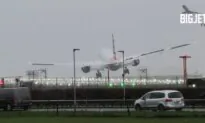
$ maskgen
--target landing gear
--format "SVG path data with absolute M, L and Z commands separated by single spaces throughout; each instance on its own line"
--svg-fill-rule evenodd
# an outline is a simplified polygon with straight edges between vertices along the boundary
M 102 78 L 102 73 L 98 70 L 96 74 L 96 78 Z
M 128 68 L 126 66 L 124 69 L 124 73 L 125 75 L 130 73 Z

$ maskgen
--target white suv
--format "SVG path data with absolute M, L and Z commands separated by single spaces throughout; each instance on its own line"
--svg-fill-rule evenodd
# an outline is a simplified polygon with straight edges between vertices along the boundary
M 140 98 L 138 99 L 134 102 L 134 106 L 135 110 L 150 109 L 164 110 L 173 109 L 178 110 L 182 110 L 185 105 L 184 102 L 184 98 L 181 92 L 180 92 L 176 90 L 159 90 L 157 91 L 151 91 L 145 94 Z

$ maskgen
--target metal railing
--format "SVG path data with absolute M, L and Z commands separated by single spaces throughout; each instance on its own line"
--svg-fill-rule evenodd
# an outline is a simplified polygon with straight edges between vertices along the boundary
M 125 80 L 125 85 L 127 86 L 134 87 L 138 87 L 157 86 L 172 86 L 174 87 L 179 86 L 179 87 L 184 85 L 183 79 L 180 77 L 174 76 L 176 77 L 150 77 L 146 78 L 142 77 L 126 77 Z M 123 81 L 121 77 L 112 77 L 109 79 L 105 77 L 101 78 L 87 77 L 79 77 L 77 78 L 76 79 L 76 86 L 81 88 L 84 87 L 119 87 L 124 86 L 123 83 Z M 28 81 L 33 81 L 33 87 L 40 88 L 69 88 L 73 87 L 73 78 L 52 78 L 42 79 L 44 78 L 36 79 L 29 79 L 21 78 L 20 80 L 25 82 Z M 16 84 L 14 79 L 13 78 L 5 79 L 5 87 L 14 87 Z
M 137 113 L 134 108 L 134 100 L 136 99 L 127 99 L 125 105 L 124 104 L 124 100 L 118 99 L 102 99 L 100 100 L 76 100 L 77 104 L 77 109 L 75 114 L 74 112 L 74 108 L 73 104 L 74 100 L 31 100 L 32 104 L 31 108 L 26 112 L 22 111 L 6 112 L 0 112 L 0 117 L 9 116 L 9 117 L 14 116 L 71 116 L 75 115 L 82 116 L 131 116 L 137 117 L 136 116 L 140 117 L 145 117 L 151 114 L 149 113 L 151 112 L 139 112 Z M 185 103 L 186 103 L 185 109 L 190 109 L 193 111 L 198 111 L 194 109 L 203 109 L 205 112 L 205 99 L 185 99 Z M 171 112 L 167 114 L 164 111 L 163 114 L 164 117 L 164 112 L 166 115 L 166 117 L 169 116 L 173 117 L 173 115 L 177 117 L 180 115 L 186 115 L 183 111 L 182 114 L 174 112 L 174 113 Z M 155 112 L 152 113 L 156 113 L 152 116 L 156 115 L 157 116 L 162 115 Z M 188 117 L 192 116 L 191 115 L 187 115 Z M 195 116 L 196 114 L 195 112 L 193 115 Z M 200 113 L 196 115 L 200 116 Z
M 127 76 L 126 78 L 125 76 L 125 86 L 130 87 L 137 87 L 135 88 L 148 87 L 185 87 L 185 84 L 182 76 L 153 76 L 145 77 L 141 76 L 135 77 L 131 76 Z M 122 77 L 110 77 L 109 79 L 106 77 L 99 78 L 91 77 L 76 77 L 76 84 L 77 88 L 90 87 L 95 87 L 93 88 L 102 87 L 112 87 L 110 88 L 120 87 L 124 86 L 123 83 Z M 33 82 L 32 86 L 35 88 L 72 88 L 73 86 L 73 77 L 69 78 L 58 77 L 46 78 L 30 79 L 22 77 L 21 76 L 20 80 L 25 82 L 29 81 L 33 81 Z M 16 85 L 15 78 L 11 77 L 12 78 L 4 78 L 5 80 L 5 87 L 13 87 Z M 192 78 L 199 78 L 202 76 L 196 75 L 190 75 L 187 77 Z
M 102 106 L 107 107 L 105 106 L 112 107 L 123 107 L 124 105 L 124 100 L 120 99 L 101 99 L 99 100 L 76 100 L 77 104 L 82 107 L 82 106 L 86 107 L 87 106 L 91 107 L 94 106 Z M 31 100 L 32 104 L 32 105 L 36 106 L 37 105 L 65 105 L 69 106 L 68 105 L 72 107 L 74 100 Z M 201 106 L 205 108 L 205 99 L 184 99 L 184 101 L 187 107 L 192 107 L 199 106 L 197 107 Z M 134 101 L 137 99 L 127 99 L 126 101 L 126 105 L 128 105 L 132 107 L 134 107 Z

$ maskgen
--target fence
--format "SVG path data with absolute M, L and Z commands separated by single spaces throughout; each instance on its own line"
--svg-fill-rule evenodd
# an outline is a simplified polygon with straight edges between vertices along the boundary
M 112 88 L 126 86 L 133 87 L 141 87 L 156 86 L 154 87 L 160 86 L 183 87 L 185 86 L 184 81 L 182 78 L 182 76 L 150 76 L 148 77 L 125 77 L 125 85 L 123 83 L 122 77 L 111 77 L 109 78 L 105 77 L 101 78 L 87 77 L 77 77 L 76 80 L 76 85 L 78 88 L 87 87 L 114 87 Z M 24 77 L 20 78 L 21 81 L 32 81 L 34 82 L 32 86 L 35 88 L 71 88 L 73 85 L 73 78 L 63 78 L 57 77 L 59 78 L 51 78 L 43 79 L 45 78 L 33 79 L 22 78 Z M 12 87 L 16 85 L 15 80 L 15 78 L 5 78 L 5 86 L 8 87 Z
M 74 100 L 35 100 L 32 101 L 33 105 L 32 110 L 35 111 L 55 112 L 56 115 L 59 115 L 59 112 L 73 112 L 75 115 L 76 113 L 77 112 L 88 112 L 97 112 L 95 113 L 104 112 L 110 112 L 112 115 L 120 112 L 121 114 L 130 116 L 130 115 L 134 113 L 136 115 L 135 113 L 134 104 L 135 99 L 122 100 L 116 99 L 106 99 L 102 100 L 76 100 L 76 106 L 74 106 Z M 196 109 L 204 109 L 201 111 L 205 111 L 205 99 L 185 99 L 185 105 L 186 103 L 185 109 L 190 109 L 193 111 Z
M 137 99 L 128 99 L 124 101 L 125 100 L 119 99 L 102 99 L 100 100 L 76 100 L 78 106 L 82 107 L 88 107 L 86 106 L 93 108 L 99 107 L 112 108 L 122 108 L 127 106 L 128 104 L 129 106 L 130 107 L 134 107 L 134 101 Z M 39 105 L 67 105 L 71 107 L 73 106 L 74 102 L 74 100 L 32 100 L 32 105 L 36 106 Z M 185 103 L 187 107 L 198 107 L 200 106 L 205 108 L 205 99 L 184 99 Z M 124 105 L 126 102 L 126 106 Z
M 76 106 L 76 110 L 74 110 L 75 108 L 74 104 L 74 100 L 31 100 L 32 103 L 32 107 L 28 111 L 0 112 L 0 117 L 4 117 L 5 116 L 9 117 L 14 116 L 66 116 L 71 116 L 75 115 L 82 116 L 116 116 L 123 116 L 145 117 L 149 115 L 150 117 L 150 112 L 136 112 L 134 108 L 134 99 L 131 99 L 127 100 L 124 104 L 124 100 L 114 99 L 106 99 L 104 100 L 76 100 L 77 104 Z M 189 109 L 190 109 L 194 111 L 197 107 L 198 110 L 199 108 L 204 110 L 202 111 L 205 111 L 205 99 L 185 99 L 186 107 L 184 108 Z M 173 115 L 179 117 L 180 113 L 174 112 L 168 113 L 164 112 L 161 114 L 167 117 L 173 117 Z M 191 115 L 197 116 L 201 114 L 199 113 L 192 113 Z M 187 112 L 181 112 L 182 116 L 183 115 L 187 114 Z M 161 115 L 156 112 L 154 115 L 151 113 L 152 116 L 156 115 Z

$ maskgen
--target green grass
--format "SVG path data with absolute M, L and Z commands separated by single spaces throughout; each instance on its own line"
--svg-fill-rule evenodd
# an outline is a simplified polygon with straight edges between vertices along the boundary
M 190 119 L 184 118 L 172 118 L 166 119 L 146 118 L 147 119 L 139 118 L 90 118 L 92 117 L 86 118 L 81 117 L 75 118 L 71 118 L 53 117 L 42 117 L 34 118 L 28 117 L 24 118 L 20 117 L 19 118 L 15 117 L 17 118 L 0 118 L 0 122 L 3 123 L 204 123 L 205 119 L 201 118 L 188 118 Z
M 130 114 L 129 116 L 127 112 L 85 112 L 87 111 L 76 112 L 76 115 L 72 112 L 67 112 L 63 111 L 59 112 L 39 112 L 21 111 L 13 111 L 9 112 L 0 112 L 0 118 L 5 118 L 24 117 L 70 117 L 70 118 L 75 116 L 75 117 L 118 117 L 118 118 L 122 117 L 127 118 L 125 117 L 132 118 L 197 118 L 205 118 L 205 112 L 145 112 L 147 111 L 141 112 L 130 112 Z
M 12 112 L 0 112 L 0 123 L 115 123 L 113 122 L 122 123 L 204 123 L 205 121 L 205 112 L 131 112 L 131 113 L 130 117 L 126 112 L 77 112 L 76 116 L 74 118 L 73 113 L 74 112 L 59 112 L 58 116 L 56 112 L 39 112 L 19 111 L 14 111 Z

